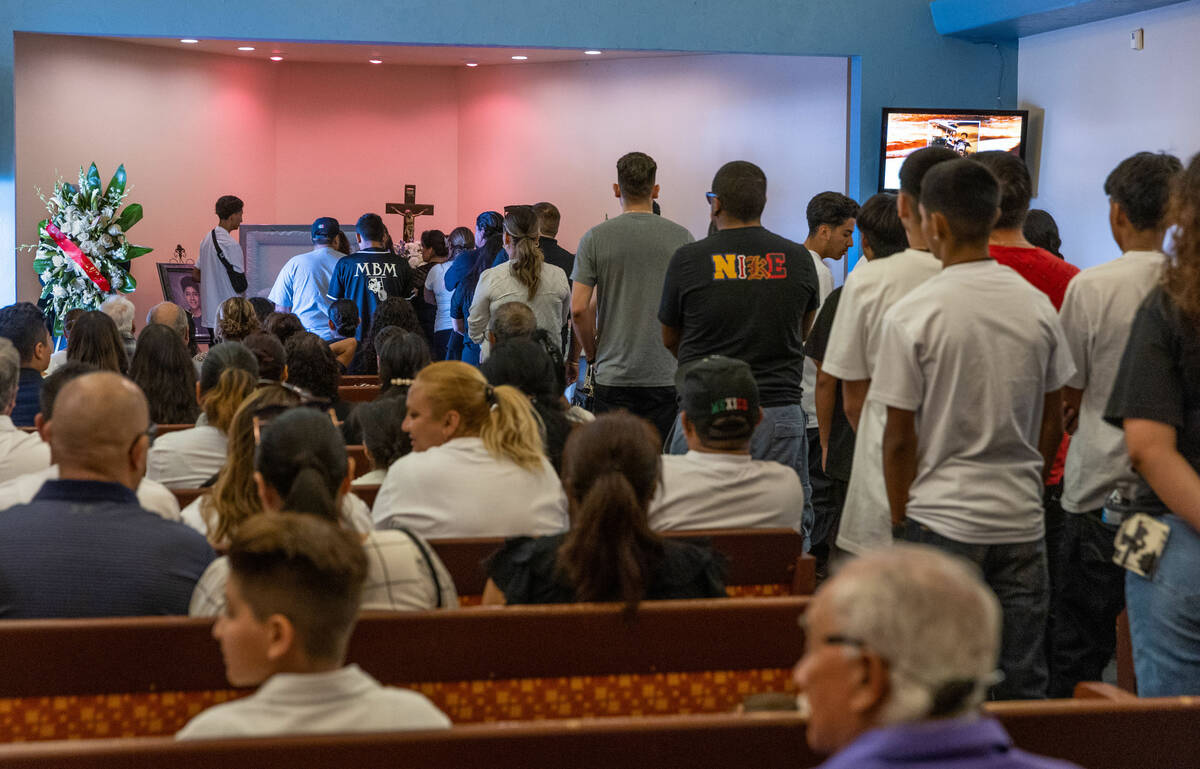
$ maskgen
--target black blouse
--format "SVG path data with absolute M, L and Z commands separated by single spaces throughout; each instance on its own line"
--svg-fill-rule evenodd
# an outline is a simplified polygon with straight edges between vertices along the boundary
M 566 534 L 552 536 L 511 538 L 485 565 L 488 575 L 503 593 L 508 604 L 572 603 L 577 600 L 574 588 L 563 580 L 556 567 L 558 550 Z M 667 539 L 661 556 L 653 562 L 644 600 L 711 598 L 726 596 L 722 558 L 708 546 Z M 619 601 L 621 596 L 614 596 L 610 600 Z

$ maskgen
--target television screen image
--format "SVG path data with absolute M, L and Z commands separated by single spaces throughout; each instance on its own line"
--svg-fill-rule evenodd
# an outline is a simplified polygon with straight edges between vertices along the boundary
M 926 110 L 885 108 L 883 112 L 882 149 L 880 161 L 880 190 L 896 192 L 899 188 L 899 172 L 905 158 L 916 150 L 932 146 L 945 147 L 966 158 L 979 152 L 996 150 L 1016 153 L 1023 158 L 1028 119 L 1027 110 L 979 111 L 955 110 Z

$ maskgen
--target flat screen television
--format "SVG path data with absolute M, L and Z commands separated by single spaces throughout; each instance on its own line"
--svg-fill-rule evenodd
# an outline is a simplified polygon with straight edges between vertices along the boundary
M 879 191 L 895 192 L 900 188 L 899 173 L 904 159 L 912 152 L 928 146 L 944 146 L 966 157 L 979 152 L 995 150 L 1016 153 L 1024 160 L 1029 118 L 1027 110 L 979 110 L 883 108 L 879 181 Z

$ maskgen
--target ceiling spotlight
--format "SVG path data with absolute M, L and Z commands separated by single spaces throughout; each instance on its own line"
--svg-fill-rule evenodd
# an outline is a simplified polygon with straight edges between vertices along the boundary
M 517 61 L 524 61 L 528 59 L 528 57 L 523 55 L 515 55 L 511 57 L 511 59 Z
M 274 55 L 269 57 L 270 60 L 275 62 L 282 61 L 283 57 L 278 55 Z
M 587 50 L 583 52 L 586 55 L 600 55 L 604 52 L 597 50 Z
M 256 47 L 250 46 L 240 46 L 236 49 L 239 51 L 254 51 Z
M 374 64 L 383 64 L 382 60 L 378 59 L 371 59 L 370 58 L 369 63 Z
M 473 68 L 479 66 L 477 62 L 467 62 L 465 66 Z
M 180 39 L 179 43 L 186 44 L 196 44 L 200 41 L 196 39 L 187 38 L 185 39 Z

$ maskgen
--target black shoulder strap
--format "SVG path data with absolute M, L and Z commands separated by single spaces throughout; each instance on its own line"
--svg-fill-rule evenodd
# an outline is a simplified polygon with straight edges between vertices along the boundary
M 444 604 L 441 584 L 437 569 L 425 545 L 420 538 L 415 535 L 412 531 L 405 527 L 396 527 L 410 538 L 421 554 L 430 571 L 433 581 L 436 597 L 436 608 L 444 608 Z

